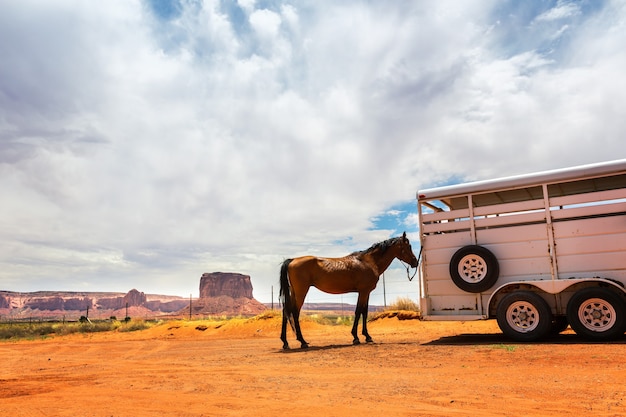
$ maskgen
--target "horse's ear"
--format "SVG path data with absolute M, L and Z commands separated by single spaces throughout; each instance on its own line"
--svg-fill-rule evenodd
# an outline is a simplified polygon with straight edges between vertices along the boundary
M 403 234 L 403 236 L 402 236 L 404 240 L 408 239 L 406 237 L 406 231 L 404 231 Z

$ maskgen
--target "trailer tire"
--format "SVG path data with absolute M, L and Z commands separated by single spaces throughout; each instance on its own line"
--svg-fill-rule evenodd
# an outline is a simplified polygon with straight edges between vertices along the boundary
M 450 276 L 457 287 L 467 292 L 474 293 L 484 292 L 493 286 L 496 282 L 499 276 L 499 265 L 495 256 L 487 249 L 481 246 L 475 245 L 468 245 L 460 249 L 452 256 L 449 267 Z
M 623 299 L 616 293 L 606 288 L 596 287 L 588 287 L 580 290 L 574 294 L 568 303 L 567 308 L 567 315 L 571 328 L 580 336 L 591 341 L 603 341 L 614 340 L 623 336 L 626 326 L 626 304 Z
M 542 339 L 549 335 L 552 329 L 553 318 L 549 305 L 539 294 L 528 291 L 515 291 L 505 296 L 498 305 L 496 313 L 497 323 L 504 334 L 508 337 L 516 341 L 523 342 L 530 342 Z

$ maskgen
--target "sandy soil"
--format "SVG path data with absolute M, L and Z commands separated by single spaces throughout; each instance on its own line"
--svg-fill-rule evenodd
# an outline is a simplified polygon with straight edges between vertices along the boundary
M 626 341 L 598 344 L 584 343 L 569 330 L 547 342 L 530 344 L 511 343 L 501 335 L 494 321 L 474 322 L 440 322 L 400 321 L 394 318 L 375 321 L 368 326 L 376 343 L 352 346 L 348 327 L 305 323 L 302 329 L 312 348 L 283 351 L 279 337 L 279 319 L 236 321 L 218 324 L 210 322 L 170 322 L 142 331 L 130 333 L 78 334 L 41 340 L 0 343 L 0 409 L 5 416 L 281 416 L 340 416 L 357 415 L 380 416 L 626 416 Z M 197 330 L 196 326 L 209 326 L 204 330 Z

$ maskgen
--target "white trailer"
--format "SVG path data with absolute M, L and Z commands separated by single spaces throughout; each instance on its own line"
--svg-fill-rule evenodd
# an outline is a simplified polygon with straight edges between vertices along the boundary
M 569 324 L 576 333 L 589 340 L 609 340 L 623 337 L 626 327 L 626 159 L 493 180 L 419 190 L 417 196 L 421 247 L 420 282 L 420 307 L 424 320 L 473 320 L 495 318 L 504 334 L 517 341 L 535 341 L 564 330 Z

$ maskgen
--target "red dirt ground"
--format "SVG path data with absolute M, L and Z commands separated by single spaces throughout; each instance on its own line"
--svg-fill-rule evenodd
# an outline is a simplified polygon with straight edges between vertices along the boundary
M 547 342 L 528 344 L 512 343 L 502 336 L 494 321 L 470 322 L 425 322 L 388 318 L 371 322 L 368 327 L 376 343 L 353 346 L 347 326 L 324 326 L 311 322 L 303 323 L 304 335 L 312 347 L 301 351 L 290 332 L 291 351 L 282 351 L 279 336 L 280 317 L 267 319 L 235 320 L 227 322 L 189 321 L 167 322 L 147 330 L 129 333 L 76 334 L 32 341 L 0 342 L 0 408 L 5 416 L 134 416 L 342 416 L 353 415 L 388 416 L 626 416 L 626 339 L 618 342 L 597 344 L 584 342 L 569 330 Z

